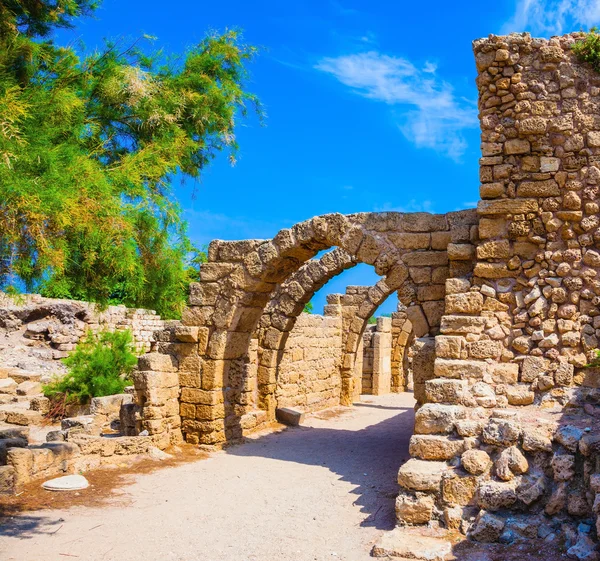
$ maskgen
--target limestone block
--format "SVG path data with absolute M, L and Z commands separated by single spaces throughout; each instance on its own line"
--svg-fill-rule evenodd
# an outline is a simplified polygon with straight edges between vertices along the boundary
M 545 372 L 547 368 L 547 361 L 541 357 L 528 356 L 522 361 L 521 374 L 521 381 L 528 383 L 532 382 Z
M 435 502 L 433 496 L 419 493 L 415 496 L 410 494 L 401 492 L 396 499 L 395 508 L 396 512 L 396 516 L 398 520 L 407 524 L 424 524 L 430 521 L 432 517 Z
M 425 382 L 425 389 L 427 401 L 435 403 L 449 403 L 460 404 L 462 401 L 468 389 L 468 380 L 456 380 L 436 379 L 434 380 L 429 380 Z
M 13 495 L 16 491 L 16 481 L 15 468 L 11 465 L 0 465 L 0 495 L 6 494 L 7 495 Z
M 508 224 L 506 220 L 502 218 L 485 218 L 481 217 L 479 225 L 479 238 L 484 239 L 495 238 L 503 236 L 507 234 L 507 230 Z
M 535 398 L 535 393 L 529 389 L 531 387 L 528 385 L 516 385 L 512 386 L 507 386 L 506 391 L 506 396 L 510 405 L 528 405 L 533 403 Z
M 504 183 L 500 182 L 496 182 L 494 183 L 484 183 L 480 185 L 480 195 L 482 199 L 492 199 L 500 197 L 505 193 L 505 188 Z
M 445 359 L 456 359 L 467 358 L 462 356 L 462 352 L 465 345 L 465 340 L 463 337 L 455 336 L 438 335 L 435 339 L 435 352 L 437 357 Z
M 374 558 L 395 559 L 403 560 L 410 559 L 417 559 L 434 561 L 437 560 L 447 559 L 452 550 L 452 545 L 450 541 L 438 538 L 425 536 L 420 531 L 414 532 L 409 528 L 403 527 L 397 527 L 394 529 L 383 533 L 373 548 L 371 554 Z
M 289 426 L 298 426 L 302 423 L 304 418 L 304 414 L 300 411 L 289 408 L 276 408 L 276 417 L 279 422 L 285 424 Z
M 470 378 L 476 378 L 481 379 L 488 373 L 488 363 L 481 361 L 458 360 L 437 358 L 435 361 L 435 367 L 434 372 L 436 377 L 443 378 L 465 379 Z
M 554 373 L 554 380 L 556 385 L 563 386 L 567 386 L 573 383 L 574 370 L 574 366 L 564 361 L 561 361 L 558 366 Z
M 482 432 L 484 424 L 484 420 L 459 420 L 454 424 L 458 434 L 463 437 L 468 437 L 479 436 Z
M 128 394 L 117 394 L 108 396 L 92 398 L 90 405 L 90 413 L 93 415 L 102 415 L 107 416 L 109 421 L 119 417 L 121 406 L 125 404 L 133 402 L 133 396 Z
M 485 443 L 497 446 L 507 447 L 515 444 L 520 438 L 522 431 L 521 427 L 517 422 L 505 419 L 491 418 L 484 427 L 482 433 L 482 438 Z
M 178 341 L 192 343 L 199 341 L 199 328 L 196 326 L 192 326 L 180 325 L 175 328 L 175 336 Z
M 7 411 L 6 418 L 7 423 L 25 426 L 39 424 L 43 423 L 43 415 L 38 411 L 17 409 L 19 410 L 15 410 Z
M 552 441 L 547 434 L 542 429 L 535 427 L 523 427 L 523 449 L 530 452 L 552 452 Z
M 516 138 L 507 140 L 504 144 L 504 153 L 508 155 L 525 154 L 530 153 L 530 144 L 529 140 Z
M 410 267 L 431 266 L 437 266 L 446 265 L 448 262 L 448 255 L 446 251 L 413 251 L 415 252 L 406 253 L 402 258 L 405 264 Z
M 469 293 L 457 294 L 448 294 L 446 297 L 446 314 L 471 314 L 475 315 L 480 313 L 483 307 L 483 297 L 481 293 L 477 292 L 467 292 Z
M 551 460 L 551 464 L 553 471 L 555 481 L 568 481 L 574 477 L 575 456 L 568 454 L 561 455 L 555 454 Z
M 0 394 L 13 394 L 16 392 L 18 385 L 12 378 L 5 378 L 0 380 Z
M 466 244 L 450 243 L 447 248 L 448 256 L 451 261 L 467 261 L 472 260 L 475 256 L 475 247 L 471 244 Z
M 517 271 L 515 270 L 508 269 L 506 265 L 502 263 L 476 263 L 474 271 L 475 276 L 487 279 L 499 279 L 515 277 L 517 276 Z
M 442 334 L 478 334 L 483 332 L 486 324 L 486 319 L 482 317 L 449 315 L 445 315 L 442 319 L 440 330 Z
M 512 506 L 517 501 L 516 490 L 514 482 L 498 482 L 489 480 L 480 482 L 477 492 L 477 502 L 480 507 L 487 510 L 495 511 Z
M 467 292 L 471 289 L 471 284 L 469 280 L 464 278 L 450 278 L 446 280 L 446 294 L 458 294 Z
M 138 370 L 144 372 L 144 371 L 165 372 L 175 372 L 177 369 L 177 362 L 175 356 L 157 353 L 149 353 L 141 356 L 138 360 Z
M 435 250 L 446 250 L 451 240 L 451 233 L 447 231 L 442 231 L 438 232 L 431 232 L 431 248 Z
M 492 366 L 492 380 L 498 384 L 515 384 L 518 382 L 519 370 L 519 365 L 515 363 L 497 363 Z
M 490 241 L 482 243 L 477 246 L 477 259 L 508 259 L 512 254 L 510 243 L 508 240 L 502 240 L 500 241 Z
M 485 543 L 493 543 L 499 541 L 500 536 L 505 526 L 505 521 L 499 517 L 482 511 L 478 516 L 473 526 L 469 531 L 469 537 L 475 541 Z
M 500 454 L 494 465 L 497 476 L 504 481 L 508 481 L 513 479 L 515 475 L 520 475 L 525 473 L 528 471 L 529 467 L 528 461 L 516 446 L 511 446 L 511 447 L 504 449 Z
M 465 442 L 461 439 L 452 439 L 446 436 L 430 435 L 413 435 L 410 440 L 409 449 L 411 456 L 427 460 L 449 460 L 462 453 L 465 448 Z
M 559 196 L 561 193 L 560 188 L 555 180 L 549 179 L 550 180 L 534 181 L 523 181 L 517 188 L 517 196 L 522 197 L 546 197 Z
M 390 235 L 390 237 L 396 246 L 402 249 L 429 249 L 431 242 L 431 234 L 427 233 L 399 233 L 397 234 Z
M 484 201 L 479 201 L 477 209 L 480 215 L 495 215 L 518 214 L 525 214 L 535 212 L 537 212 L 539 206 L 537 199 L 525 198 L 518 198 L 514 199 L 503 199 Z
M 542 134 L 546 132 L 548 123 L 547 120 L 539 116 L 530 117 L 517 122 L 517 127 L 520 133 L 524 135 L 537 135 Z
M 429 325 L 421 307 L 419 306 L 409 306 L 406 311 L 408 319 L 412 323 L 415 335 L 417 338 L 422 337 L 429 334 Z
M 446 462 L 426 461 L 411 458 L 400 467 L 398 474 L 398 483 L 405 488 L 417 491 L 439 492 L 442 476 L 448 468 Z
M 492 464 L 490 457 L 485 451 L 476 449 L 468 449 L 461 456 L 461 465 L 466 471 L 474 475 L 480 475 L 485 472 L 488 471 Z
M 556 431 L 554 435 L 554 439 L 569 451 L 574 453 L 578 450 L 579 442 L 584 435 L 584 431 L 578 427 L 571 425 L 561 425 Z
M 44 415 L 48 413 L 50 409 L 50 401 L 47 397 L 39 396 L 33 398 L 30 402 L 30 410 L 37 411 Z
M 482 340 L 480 341 L 472 342 L 467 344 L 468 353 L 471 358 L 480 359 L 499 359 L 503 349 L 502 345 L 499 341 L 487 340 Z
M 29 396 L 42 393 L 42 386 L 39 382 L 31 381 L 23 381 L 17 386 L 16 391 L 17 395 L 25 396 Z
M 431 328 L 435 328 L 439 326 L 444 313 L 444 301 L 445 300 L 441 299 L 437 301 L 427 301 L 423 302 L 422 307 L 426 317 L 428 323 Z
M 418 409 L 415 415 L 415 433 L 420 434 L 447 434 L 453 432 L 456 420 L 466 418 L 466 411 L 464 407 L 453 405 L 445 405 L 433 403 L 427 403 Z
M 455 474 L 444 477 L 442 484 L 442 497 L 445 503 L 452 505 L 466 506 L 472 503 L 477 487 L 477 478 L 470 475 L 466 476 Z

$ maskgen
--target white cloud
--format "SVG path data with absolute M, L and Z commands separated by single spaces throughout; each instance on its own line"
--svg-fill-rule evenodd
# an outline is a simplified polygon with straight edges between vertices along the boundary
M 529 31 L 533 33 L 546 36 L 573 31 L 577 31 L 581 28 L 589 28 L 600 23 L 600 0 L 517 0 L 515 12 L 511 20 L 505 23 L 502 30 L 503 33 Z
M 434 213 L 432 200 L 422 200 L 412 199 L 405 204 L 400 206 L 387 202 L 380 206 L 376 206 L 374 209 L 375 212 L 399 212 L 404 213 L 425 212 Z
M 345 85 L 351 88 L 359 95 L 394 106 L 401 106 L 399 128 L 406 138 L 417 146 L 430 148 L 441 152 L 458 160 L 467 148 L 462 132 L 466 129 L 478 127 L 476 104 L 456 96 L 451 85 L 436 76 L 436 64 L 426 61 L 424 68 L 420 69 L 407 59 L 385 55 L 375 51 L 362 53 L 322 59 L 314 68 L 332 75 Z

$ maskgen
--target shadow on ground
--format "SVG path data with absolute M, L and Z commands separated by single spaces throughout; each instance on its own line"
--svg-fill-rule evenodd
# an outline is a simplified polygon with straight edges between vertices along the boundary
M 341 480 L 356 485 L 352 492 L 358 496 L 353 504 L 359 506 L 366 516 L 360 526 L 388 530 L 394 529 L 396 522 L 394 505 L 398 490 L 397 475 L 399 467 L 409 458 L 408 447 L 414 424 L 414 408 L 389 407 L 366 403 L 356 403 L 355 407 L 368 407 L 398 411 L 396 415 L 362 429 L 350 430 L 331 428 L 301 427 L 289 428 L 281 432 L 269 434 L 241 445 L 232 446 L 225 451 L 229 454 L 239 456 L 254 456 L 324 467 L 337 474 Z

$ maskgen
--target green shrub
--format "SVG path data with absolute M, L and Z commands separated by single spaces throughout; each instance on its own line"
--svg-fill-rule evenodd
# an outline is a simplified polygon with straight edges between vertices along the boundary
M 583 62 L 589 63 L 595 71 L 600 72 L 600 35 L 598 32 L 598 28 L 592 27 L 582 40 L 578 41 L 573 45 L 572 50 L 580 61 Z
M 66 403 L 77 401 L 82 404 L 88 403 L 92 398 L 122 393 L 125 387 L 131 383 L 129 377 L 137 362 L 134 352 L 132 332 L 126 329 L 125 331 L 90 333 L 78 344 L 74 352 L 63 361 L 70 371 L 63 378 L 55 380 L 43 386 L 44 395 L 55 401 Z

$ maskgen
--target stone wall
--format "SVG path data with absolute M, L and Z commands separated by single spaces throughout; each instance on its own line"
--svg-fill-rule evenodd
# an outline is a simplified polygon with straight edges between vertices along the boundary
M 361 378 L 361 383 L 360 390 L 362 394 L 373 394 L 373 375 L 374 349 L 376 325 L 368 325 L 364 333 L 362 341 L 362 360 L 360 372 Z
M 378 317 L 375 325 L 369 325 L 363 336 L 362 394 L 380 395 L 392 392 L 392 370 L 391 366 L 392 350 L 392 322 L 391 318 L 385 317 Z
M 299 317 L 287 340 L 284 353 L 280 364 L 276 391 L 277 407 L 291 407 L 298 408 L 305 412 L 311 412 L 339 405 L 341 390 L 342 334 L 340 316 L 325 316 L 303 313 Z
M 103 330 L 131 329 L 137 351 L 141 354 L 150 351 L 154 333 L 163 328 L 163 322 L 156 312 L 149 310 L 128 308 L 122 305 L 112 306 L 102 309 L 96 304 L 80 301 L 45 298 L 35 294 L 26 294 L 12 297 L 0 292 L 0 329 L 9 332 L 22 330 L 25 338 L 46 342 L 52 353 L 52 359 L 63 359 L 76 345 L 88 330 L 96 331 Z
M 425 382 L 425 404 L 418 410 L 410 450 L 413 459 L 402 466 L 398 478 L 403 489 L 397 501 L 397 515 L 403 523 L 424 523 L 435 517 L 481 541 L 507 540 L 564 533 L 568 543 L 585 542 L 589 530 L 576 529 L 579 521 L 593 524 L 596 514 L 600 441 L 597 413 L 600 396 L 597 370 L 584 367 L 593 356 L 600 334 L 600 254 L 596 248 L 600 235 L 599 201 L 600 177 L 600 75 L 576 60 L 570 49 L 578 34 L 541 41 L 524 34 L 483 39 L 473 43 L 477 65 L 482 143 L 479 239 L 474 276 L 453 278 L 446 281 L 445 311 L 435 343 L 434 378 Z M 527 527 L 535 528 L 533 535 L 527 535 Z

